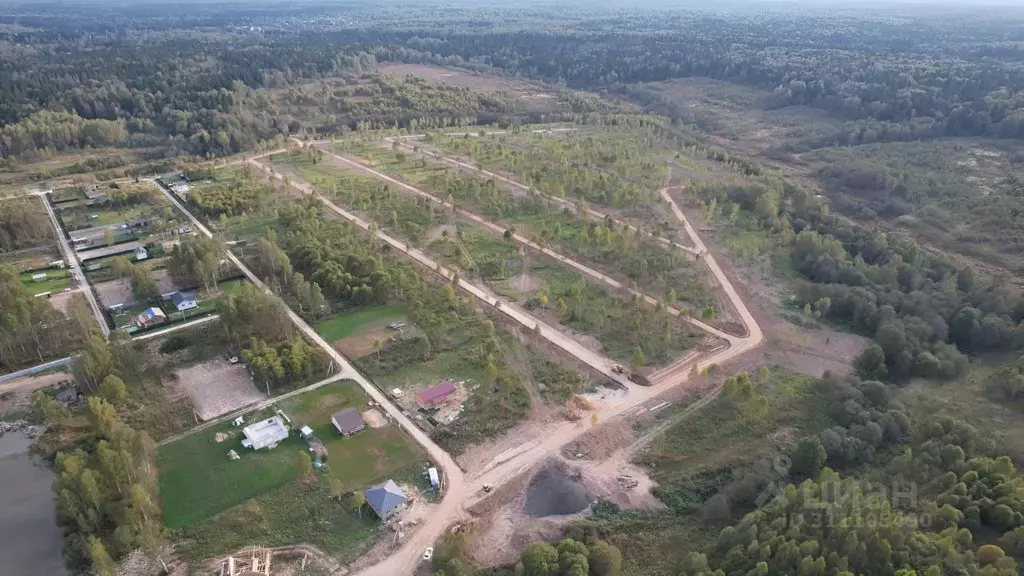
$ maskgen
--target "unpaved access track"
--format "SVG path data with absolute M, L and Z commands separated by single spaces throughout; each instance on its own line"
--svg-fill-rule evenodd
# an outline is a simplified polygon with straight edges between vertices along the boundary
M 488 496 L 481 491 L 485 484 L 498 487 L 545 461 L 584 433 L 687 381 L 692 373 L 710 366 L 724 363 L 759 347 L 764 340 L 763 332 L 739 295 L 678 207 L 669 198 L 673 211 L 696 248 L 675 244 L 681 248 L 700 257 L 719 284 L 746 329 L 746 336 L 722 335 L 727 345 L 705 356 L 692 358 L 692 366 L 672 371 L 649 387 L 640 387 L 626 382 L 627 393 L 596 407 L 592 417 L 576 422 L 565 422 L 551 428 L 549 432 L 512 453 L 503 453 L 484 465 L 467 480 L 446 453 L 438 460 L 449 480 L 444 499 L 426 522 L 417 529 L 401 548 L 389 556 L 387 560 L 359 572 L 357 576 L 399 576 L 412 574 L 420 562 L 423 550 L 435 542 L 451 524 L 467 517 L 467 510 Z M 500 310 L 513 319 L 530 328 L 537 326 L 537 321 L 514 306 L 497 301 L 493 296 L 461 278 L 459 287 Z M 589 366 L 603 366 L 600 372 L 607 374 L 608 361 L 566 337 L 567 343 L 556 337 L 560 342 L 547 338 Z M 319 195 L 308 182 L 293 180 L 292 186 L 303 192 L 320 198 L 328 208 L 368 231 L 371 225 Z M 422 252 L 378 231 L 378 237 L 424 265 L 451 277 L 451 273 L 442 269 Z M 438 448 L 416 428 L 413 438 L 427 447 L 433 458 Z M 362 166 L 357 167 L 375 176 L 404 188 L 404 184 L 384 174 Z M 541 336 L 562 334 L 552 328 L 542 325 Z M 270 168 L 253 160 L 249 161 L 269 173 L 273 172 Z M 390 413 L 394 406 L 384 401 L 383 405 Z M 667 197 L 667 190 L 658 191 L 663 198 Z M 333 356 L 341 355 L 327 346 Z

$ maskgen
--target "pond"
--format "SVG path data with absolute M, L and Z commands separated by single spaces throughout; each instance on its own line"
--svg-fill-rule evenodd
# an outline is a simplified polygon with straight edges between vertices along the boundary
M 61 553 L 61 531 L 56 522 L 55 499 L 52 490 L 52 471 L 47 464 L 29 453 L 30 441 L 16 431 L 0 436 L 0 531 L 0 556 L 3 560 L 3 573 L 15 576 L 34 574 L 66 576 Z

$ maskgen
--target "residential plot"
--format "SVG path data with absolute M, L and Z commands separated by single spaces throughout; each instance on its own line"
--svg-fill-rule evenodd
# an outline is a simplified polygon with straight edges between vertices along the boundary
M 268 546 L 302 543 L 314 544 L 341 561 L 353 560 L 383 533 L 376 529 L 380 522 L 366 506 L 360 511 L 330 495 L 331 479 L 341 483 L 344 493 L 364 490 L 379 482 L 391 479 L 413 492 L 422 482 L 424 456 L 419 447 L 396 426 L 368 427 L 348 437 L 336 431 L 330 417 L 345 408 L 365 406 L 366 398 L 355 383 L 342 380 L 280 403 L 279 408 L 291 430 L 275 447 L 253 450 L 242 447 L 243 431 L 229 422 L 162 446 L 158 456 L 160 496 L 164 508 L 163 523 L 184 542 L 183 553 L 192 558 L 206 558 L 239 548 L 256 540 Z M 309 476 L 304 475 L 299 464 L 311 445 L 299 436 L 298 429 L 309 425 L 328 453 L 323 467 Z M 246 425 L 277 414 L 270 410 L 245 416 Z M 233 450 L 240 458 L 231 460 L 227 454 Z
M 343 313 L 316 325 L 317 332 L 336 347 L 341 353 L 350 358 L 358 358 L 381 350 L 397 339 L 415 336 L 413 327 L 408 325 L 405 306 L 393 305 L 381 305 L 362 309 L 349 313 Z
M 267 398 L 266 394 L 257 389 L 243 364 L 239 363 L 231 363 L 223 357 L 217 357 L 208 361 L 186 367 L 179 368 L 174 371 L 171 385 L 183 392 L 190 398 L 195 412 L 201 420 L 209 420 L 257 403 Z
M 43 270 L 33 272 L 25 272 L 20 275 L 21 283 L 31 294 L 36 295 L 46 293 L 53 293 L 63 291 L 71 286 L 72 280 L 69 274 L 66 270 L 59 268 Z

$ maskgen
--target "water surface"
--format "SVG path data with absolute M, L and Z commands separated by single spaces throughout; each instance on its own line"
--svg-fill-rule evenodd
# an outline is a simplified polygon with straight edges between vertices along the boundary
M 66 576 L 61 555 L 61 530 L 56 523 L 55 500 L 52 490 L 52 472 L 45 462 L 29 454 L 30 440 L 25 439 L 20 433 L 8 433 L 0 437 L 0 557 L 2 564 L 0 571 L 6 576 Z

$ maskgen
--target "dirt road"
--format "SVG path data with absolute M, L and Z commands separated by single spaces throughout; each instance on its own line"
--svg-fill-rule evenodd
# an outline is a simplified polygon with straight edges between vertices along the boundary
M 69 268 L 76 285 L 81 287 L 84 294 L 96 319 L 100 329 L 105 337 L 109 337 L 110 331 L 106 319 L 98 302 L 89 285 L 75 252 L 70 246 L 60 226 L 55 213 L 44 193 L 36 193 L 44 205 L 51 222 L 62 255 Z
M 446 156 L 421 149 L 417 150 L 413 147 L 403 142 L 403 140 L 416 138 L 415 135 L 402 138 L 385 138 L 387 142 L 397 143 L 399 147 L 415 154 L 421 154 L 462 170 L 492 178 L 519 189 L 525 192 L 529 191 L 530 187 L 514 180 L 493 172 L 478 168 L 453 157 Z M 699 249 L 674 242 L 666 238 L 654 235 L 620 219 L 612 218 L 615 223 L 623 228 L 639 232 L 643 235 L 666 246 L 676 248 L 697 256 L 703 253 Z M 540 193 L 547 199 L 575 212 L 577 208 L 576 204 L 572 201 Z M 608 216 L 587 206 L 586 211 L 591 217 L 604 220 Z M 535 133 L 544 133 L 544 131 L 535 131 Z
M 514 232 L 513 239 L 520 244 L 542 253 L 618 291 L 626 291 L 632 295 L 642 297 L 646 303 L 653 307 L 659 305 L 659 300 L 644 293 L 633 289 L 614 279 L 588 266 L 560 253 L 537 244 L 525 236 Z M 374 175 L 411 193 L 450 209 L 456 209 L 455 205 L 439 198 L 430 193 L 385 175 L 362 163 L 317 146 L 322 152 L 351 167 Z M 719 338 L 731 341 L 736 338 L 698 319 L 682 313 L 679 309 L 665 305 L 664 309 L 673 316 L 682 316 L 684 320 L 698 329 Z M 505 233 L 505 229 L 497 224 L 472 212 L 462 209 L 457 209 L 458 214 L 479 224 L 499 236 Z
M 627 394 L 597 407 L 595 420 L 563 423 L 548 431 L 544 436 L 517 448 L 510 454 L 506 452 L 495 457 L 470 479 L 469 484 L 459 493 L 449 491 L 442 504 L 443 508 L 433 515 L 428 525 L 422 526 L 405 546 L 387 561 L 360 572 L 358 576 L 389 576 L 412 573 L 422 549 L 442 534 L 444 528 L 465 515 L 465 511 L 484 498 L 482 487 L 487 484 L 497 487 L 559 452 L 562 447 L 576 439 L 591 428 L 622 414 L 672 388 L 685 382 L 691 374 L 709 366 L 726 362 L 760 346 L 764 339 L 762 330 L 737 292 L 678 207 L 672 202 L 673 212 L 680 221 L 695 248 L 674 244 L 689 252 L 699 256 L 719 283 L 747 330 L 747 336 L 741 337 L 720 333 L 728 345 L 694 362 L 692 366 L 674 370 L 649 388 L 627 385 Z M 349 164 L 414 193 L 422 192 L 379 172 L 348 160 Z M 483 171 L 486 175 L 506 180 L 498 175 Z M 659 193 L 664 198 L 668 193 L 662 189 Z M 604 215 L 592 212 L 595 216 L 603 219 Z M 475 172 L 477 168 L 462 164 Z
M 492 306 L 526 328 L 536 332 L 539 326 L 539 335 L 612 380 L 628 387 L 632 384 L 623 376 L 612 372 L 611 368 L 615 362 L 589 349 L 557 329 L 540 321 L 516 305 L 499 300 L 490 291 L 460 277 L 458 287 L 473 295 L 479 301 Z M 405 254 L 422 265 L 449 279 L 454 278 L 455 270 L 446 268 L 418 249 L 379 230 L 376 237 Z M 340 207 L 316 192 L 310 183 L 294 175 L 290 177 L 291 186 L 306 194 L 315 196 L 321 200 L 327 208 L 364 230 L 370 230 L 371 223 Z M 408 186 L 378 171 L 358 166 L 375 176 L 392 184 L 402 187 Z M 254 161 L 251 163 L 284 182 L 285 176 L 274 172 L 266 165 Z

